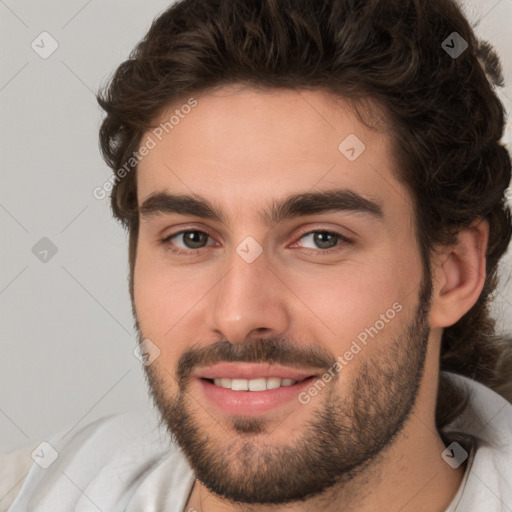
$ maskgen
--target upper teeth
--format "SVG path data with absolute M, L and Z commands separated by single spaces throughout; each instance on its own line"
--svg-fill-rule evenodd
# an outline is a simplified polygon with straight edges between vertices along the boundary
M 215 378 L 214 380 L 214 384 L 228 389 L 239 391 L 243 390 L 256 391 L 262 391 L 268 389 L 274 389 L 283 386 L 289 386 L 296 383 L 298 381 L 287 378 L 278 378 L 273 377 L 269 378 L 243 379 Z

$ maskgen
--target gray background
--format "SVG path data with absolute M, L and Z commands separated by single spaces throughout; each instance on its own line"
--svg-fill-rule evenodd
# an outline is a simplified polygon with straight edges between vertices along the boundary
M 130 1 L 124 0 L 65 0 L 58 1 L 0 0 L 0 155 L 1 159 L 0 220 L 3 241 L 0 264 L 1 353 L 0 358 L 0 452 L 43 440 L 57 431 L 76 429 L 104 415 L 132 408 L 151 409 L 140 362 L 134 355 L 135 339 L 128 292 L 127 235 L 111 217 L 108 200 L 96 200 L 91 193 L 112 175 L 100 157 L 97 139 L 102 115 L 93 94 L 144 35 L 153 19 L 169 5 L 169 0 Z M 507 87 L 500 95 L 510 113 L 512 93 L 512 0 L 476 0 L 465 5 L 468 15 L 477 27 L 477 34 L 495 45 L 502 59 Z M 512 258 L 509 252 L 502 266 L 502 280 L 495 308 L 500 327 L 512 330 L 512 292 L 506 281 L 511 276 Z M 44 60 L 30 46 L 45 30 L 59 43 L 56 51 Z M 31 250 L 45 236 L 57 247 L 57 253 L 42 263 Z M 510 122 L 505 139 L 511 148 L 512 134 Z

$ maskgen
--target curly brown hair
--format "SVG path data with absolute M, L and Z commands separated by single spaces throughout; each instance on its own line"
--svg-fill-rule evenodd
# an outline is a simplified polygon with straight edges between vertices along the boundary
M 172 5 L 152 22 L 150 29 L 96 97 L 106 114 L 99 133 L 102 156 L 116 174 L 111 196 L 112 213 L 129 230 L 130 292 L 133 307 L 133 276 L 139 227 L 135 164 L 133 172 L 126 172 L 126 164 L 137 150 L 143 136 L 169 104 L 195 94 L 238 83 L 261 88 L 309 89 L 332 93 L 357 105 L 369 98 L 384 108 L 393 136 L 398 178 L 409 188 L 413 201 L 417 236 L 425 271 L 431 272 L 431 252 L 436 245 L 454 243 L 457 232 L 479 218 L 488 220 L 490 228 L 484 289 L 475 305 L 456 323 L 443 331 L 436 419 L 439 429 L 454 419 L 464 408 L 468 398 L 450 383 L 443 370 L 465 375 L 502 393 L 512 380 L 506 370 L 512 361 L 510 340 L 497 334 L 488 308 L 497 284 L 497 266 L 511 239 L 511 214 L 504 195 L 511 178 L 511 156 L 500 142 L 504 128 L 504 108 L 493 87 L 503 83 L 499 60 L 490 45 L 477 39 L 468 21 L 454 0 L 343 0 L 182 0 Z M 464 39 L 468 47 L 458 56 L 450 54 L 442 42 L 449 41 L 449 48 L 456 46 L 453 37 Z

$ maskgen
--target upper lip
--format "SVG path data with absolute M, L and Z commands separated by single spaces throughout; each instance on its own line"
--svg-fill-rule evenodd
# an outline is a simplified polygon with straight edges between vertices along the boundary
M 194 376 L 198 378 L 212 379 L 217 378 L 242 379 L 249 380 L 259 378 L 268 378 L 272 377 L 294 379 L 292 380 L 301 381 L 316 374 L 306 370 L 300 370 L 280 365 L 256 363 L 236 362 L 222 362 L 209 367 L 201 368 L 194 372 Z

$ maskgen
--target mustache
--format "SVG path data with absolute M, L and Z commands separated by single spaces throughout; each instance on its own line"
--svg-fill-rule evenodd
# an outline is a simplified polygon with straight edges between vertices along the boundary
M 190 348 L 184 352 L 178 360 L 176 376 L 180 387 L 184 386 L 194 369 L 212 365 L 221 362 L 243 362 L 281 364 L 287 366 L 301 368 L 307 367 L 321 371 L 327 371 L 335 361 L 335 357 L 319 347 L 302 347 L 279 338 L 271 338 L 263 339 L 259 338 L 246 343 L 236 344 L 226 341 L 216 342 L 207 346 Z

